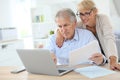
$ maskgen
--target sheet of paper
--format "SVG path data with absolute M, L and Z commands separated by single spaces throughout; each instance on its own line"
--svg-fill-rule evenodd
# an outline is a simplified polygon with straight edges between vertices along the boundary
M 74 70 L 74 71 L 79 73 L 87 77 L 92 78 L 102 77 L 103 76 L 115 73 L 115 71 L 110 70 L 103 68 L 102 68 L 98 66 L 88 66 L 90 67 L 78 68 Z
M 95 40 L 82 47 L 78 49 L 76 49 L 70 52 L 69 60 L 69 64 L 70 66 L 74 66 L 80 64 L 87 63 L 87 64 L 91 61 L 89 59 L 91 56 L 92 55 L 95 53 L 101 53 L 99 45 L 97 41 Z

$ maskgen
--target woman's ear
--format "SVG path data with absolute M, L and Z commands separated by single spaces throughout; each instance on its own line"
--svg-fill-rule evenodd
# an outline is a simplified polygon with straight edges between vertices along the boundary
M 96 16 L 98 13 L 98 9 L 95 8 L 93 11 Z

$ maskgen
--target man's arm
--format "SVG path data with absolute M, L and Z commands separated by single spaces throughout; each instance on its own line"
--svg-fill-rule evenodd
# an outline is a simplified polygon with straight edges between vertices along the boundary
M 102 65 L 106 63 L 107 58 L 102 54 L 98 53 L 96 53 L 92 55 L 89 59 L 93 61 L 94 63 L 98 65 Z
M 55 54 L 53 53 L 51 53 L 51 57 L 55 64 L 57 64 L 57 59 Z
M 55 48 L 56 44 L 55 43 L 55 35 L 51 35 L 53 36 L 50 36 L 45 47 L 44 48 L 49 50 L 51 54 L 51 57 L 55 63 L 56 65 L 57 63 L 57 59 L 55 53 L 56 52 Z

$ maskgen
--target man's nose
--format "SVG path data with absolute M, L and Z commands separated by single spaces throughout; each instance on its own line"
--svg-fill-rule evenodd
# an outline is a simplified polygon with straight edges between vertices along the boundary
M 64 33 L 66 30 L 66 29 L 63 25 L 62 28 L 61 28 Z
M 62 26 L 62 30 L 65 30 L 65 28 L 66 27 Z

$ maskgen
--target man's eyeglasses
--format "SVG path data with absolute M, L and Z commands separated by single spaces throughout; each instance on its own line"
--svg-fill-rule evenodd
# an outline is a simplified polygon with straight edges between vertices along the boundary
M 89 17 L 93 9 L 92 9 L 88 12 L 83 13 L 85 14 L 79 12 L 78 10 L 76 14 L 78 17 L 86 16 L 84 17 Z

